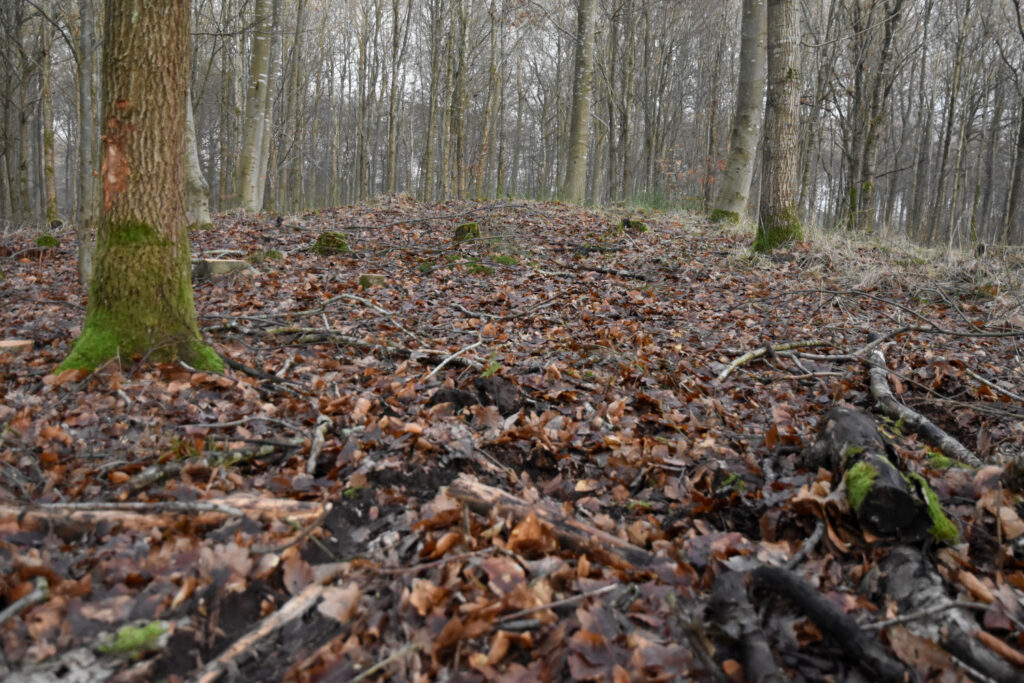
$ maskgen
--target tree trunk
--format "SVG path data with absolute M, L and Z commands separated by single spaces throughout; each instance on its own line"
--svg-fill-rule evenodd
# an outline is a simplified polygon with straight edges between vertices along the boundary
M 102 57 L 100 11 L 97 0 L 79 0 L 80 27 L 78 45 L 78 135 L 79 139 L 76 235 L 78 256 L 78 274 L 80 283 L 87 286 L 92 276 L 96 232 L 100 211 L 100 182 L 95 170 L 100 167 L 100 142 L 99 138 L 101 85 L 100 76 L 100 62 Z
M 595 0 L 579 0 L 578 8 L 572 109 L 568 149 L 567 168 L 562 191 L 562 195 L 566 201 L 579 204 L 585 200 L 587 163 L 587 154 L 590 138 L 590 113 L 594 63 L 594 24 Z
M 45 17 L 40 18 L 41 30 L 41 47 L 42 57 L 40 67 L 40 88 L 43 144 L 44 216 L 48 226 L 59 222 L 57 195 L 56 191 L 53 110 L 51 79 L 51 47 L 53 27 L 46 18 L 50 13 L 52 0 L 48 0 L 42 4 Z
M 207 229 L 212 228 L 209 206 L 209 185 L 204 176 L 199 161 L 196 132 L 192 107 L 191 97 L 187 95 L 186 100 L 185 162 L 186 176 L 186 214 L 191 227 L 198 229 Z
M 250 72 L 250 80 L 246 100 L 246 114 L 240 163 L 239 197 L 237 203 L 247 211 L 257 212 L 262 208 L 261 191 L 263 180 L 260 176 L 265 128 L 265 117 L 268 100 L 267 93 L 270 87 L 270 51 L 271 29 L 270 0 L 255 0 L 254 31 Z
M 712 221 L 716 222 L 724 220 L 736 222 L 746 213 L 763 115 L 766 62 L 766 16 L 764 0 L 743 0 L 743 14 L 741 32 L 740 63 L 735 114 L 731 133 L 729 155 L 717 201 L 711 214 Z
M 1024 241 L 1024 229 L 1017 218 L 1020 211 L 1021 199 L 1024 194 L 1024 98 L 1021 97 L 1018 112 L 1018 127 L 1016 138 L 1014 160 L 1009 196 L 1006 208 L 1001 237 L 1001 243 L 1020 245 Z
M 767 99 L 762 171 L 763 183 L 758 226 L 754 247 L 756 251 L 766 252 L 783 243 L 800 238 L 802 233 L 798 212 L 796 186 L 796 170 L 798 150 L 798 106 L 800 42 L 799 13 L 796 0 L 767 0 Z
M 112 358 L 127 360 L 139 353 L 152 360 L 183 360 L 200 369 L 220 370 L 224 364 L 211 348 L 203 344 L 197 326 L 191 285 L 189 246 L 184 209 L 185 169 L 184 138 L 188 84 L 189 5 L 177 0 L 107 0 L 103 59 L 104 125 L 102 174 L 103 198 L 96 255 L 96 269 L 91 282 L 84 327 L 71 352 L 58 369 L 92 369 Z

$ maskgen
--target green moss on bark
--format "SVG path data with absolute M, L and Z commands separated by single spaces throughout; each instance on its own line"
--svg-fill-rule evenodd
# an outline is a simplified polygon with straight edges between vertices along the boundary
M 906 475 L 907 482 L 916 486 L 924 497 L 929 517 L 932 523 L 929 531 L 937 541 L 953 545 L 960 542 L 959 530 L 953 522 L 947 517 L 935 492 L 921 475 L 911 472 Z
M 477 222 L 466 222 L 455 227 L 454 240 L 455 243 L 481 238 L 481 231 Z
M 345 233 L 330 231 L 325 231 L 319 235 L 312 248 L 313 251 L 322 255 L 333 255 L 350 252 L 350 250 Z
M 860 508 L 870 491 L 871 487 L 878 475 L 877 470 L 871 465 L 865 462 L 858 462 L 849 469 L 845 476 L 845 482 L 847 489 L 847 497 L 854 512 L 859 512 Z
M 793 209 L 783 209 L 773 215 L 763 216 L 759 222 L 757 233 L 752 248 L 757 252 L 766 253 L 783 244 L 802 239 L 802 226 L 796 213 Z
M 712 224 L 726 223 L 735 224 L 740 223 L 741 217 L 737 212 L 734 212 L 716 208 L 712 210 L 709 218 Z
M 128 359 L 138 353 L 153 361 L 181 360 L 201 370 L 223 371 L 223 361 L 201 339 L 195 319 L 187 242 L 182 247 L 160 235 L 156 229 L 145 223 L 124 221 L 102 229 L 97 249 L 96 269 L 90 285 L 89 304 L 82 332 L 68 356 L 56 370 L 93 369 L 113 358 Z

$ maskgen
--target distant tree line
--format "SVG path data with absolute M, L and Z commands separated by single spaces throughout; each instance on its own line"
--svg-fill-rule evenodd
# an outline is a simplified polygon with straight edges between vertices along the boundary
M 829 228 L 908 236 L 922 243 L 967 245 L 978 242 L 1022 243 L 1024 234 L 1024 18 L 1020 0 L 721 0 L 217 0 L 192 1 L 187 159 L 190 221 L 209 222 L 205 200 L 215 212 L 239 208 L 282 212 L 358 202 L 382 193 L 404 192 L 428 201 L 448 198 L 559 197 L 591 203 L 622 201 L 754 214 L 771 182 L 762 171 L 765 66 L 743 73 L 742 46 L 764 46 L 768 22 L 747 17 L 780 4 L 794 9 L 795 162 L 791 191 L 797 220 Z M 105 21 L 100 0 L 4 0 L 0 19 L 0 218 L 25 223 L 71 222 L 87 244 L 100 200 L 101 49 Z M 743 148 L 750 180 L 730 170 L 730 147 Z M 735 187 L 749 186 L 737 201 Z

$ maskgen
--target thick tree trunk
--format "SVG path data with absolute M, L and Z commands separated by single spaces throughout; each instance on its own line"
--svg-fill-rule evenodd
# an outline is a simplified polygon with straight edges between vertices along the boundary
M 126 360 L 139 353 L 152 360 L 183 360 L 199 368 L 220 370 L 223 363 L 213 350 L 202 343 L 197 327 L 191 284 L 189 246 L 184 209 L 185 171 L 184 138 L 189 72 L 188 61 L 189 5 L 178 0 L 107 0 L 103 59 L 104 127 L 102 163 L 103 199 L 94 275 L 91 282 L 83 332 L 60 369 L 79 368 L 92 369 L 113 358 Z
M 594 64 L 594 24 L 595 0 L 579 0 L 577 19 L 577 28 L 572 110 L 569 138 L 567 166 L 562 192 L 563 197 L 570 202 L 580 204 L 585 200 L 587 163 L 587 154 L 590 138 L 590 114 Z
M 262 208 L 261 191 L 263 180 L 260 176 L 265 128 L 265 117 L 268 100 L 267 95 L 270 85 L 270 71 L 271 11 L 270 0 L 255 0 L 254 31 L 249 85 L 246 100 L 246 114 L 240 163 L 240 179 L 238 185 L 239 196 L 237 202 L 242 208 L 255 213 Z
M 746 213 L 763 115 L 766 66 L 766 16 L 764 0 L 743 0 L 743 13 L 741 33 L 740 62 L 736 104 L 728 159 L 721 186 L 711 217 L 714 222 L 725 220 L 736 222 Z
M 766 252 L 781 244 L 801 237 L 802 230 L 797 207 L 796 172 L 798 149 L 798 106 L 800 43 L 799 11 L 796 0 L 767 0 L 767 100 L 762 171 L 763 183 L 755 250 Z
M 208 229 L 212 227 L 209 206 L 209 185 L 203 174 L 199 159 L 196 133 L 191 98 L 186 94 L 185 164 L 186 172 L 186 214 L 191 226 L 198 229 Z

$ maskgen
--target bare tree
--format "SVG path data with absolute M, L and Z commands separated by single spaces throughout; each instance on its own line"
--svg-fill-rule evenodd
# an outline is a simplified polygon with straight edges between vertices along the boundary
M 767 96 L 762 174 L 764 187 L 762 191 L 757 234 L 754 245 L 756 251 L 769 251 L 781 244 L 801 237 L 801 224 L 797 207 L 796 175 L 798 144 L 799 45 L 800 39 L 799 13 L 796 0 L 767 0 Z
M 711 214 L 712 221 L 727 221 L 736 222 L 746 213 L 763 115 L 766 66 L 766 23 L 765 0 L 743 0 L 743 13 L 741 34 L 740 65 L 736 94 L 736 103 L 727 164 L 715 206 Z

